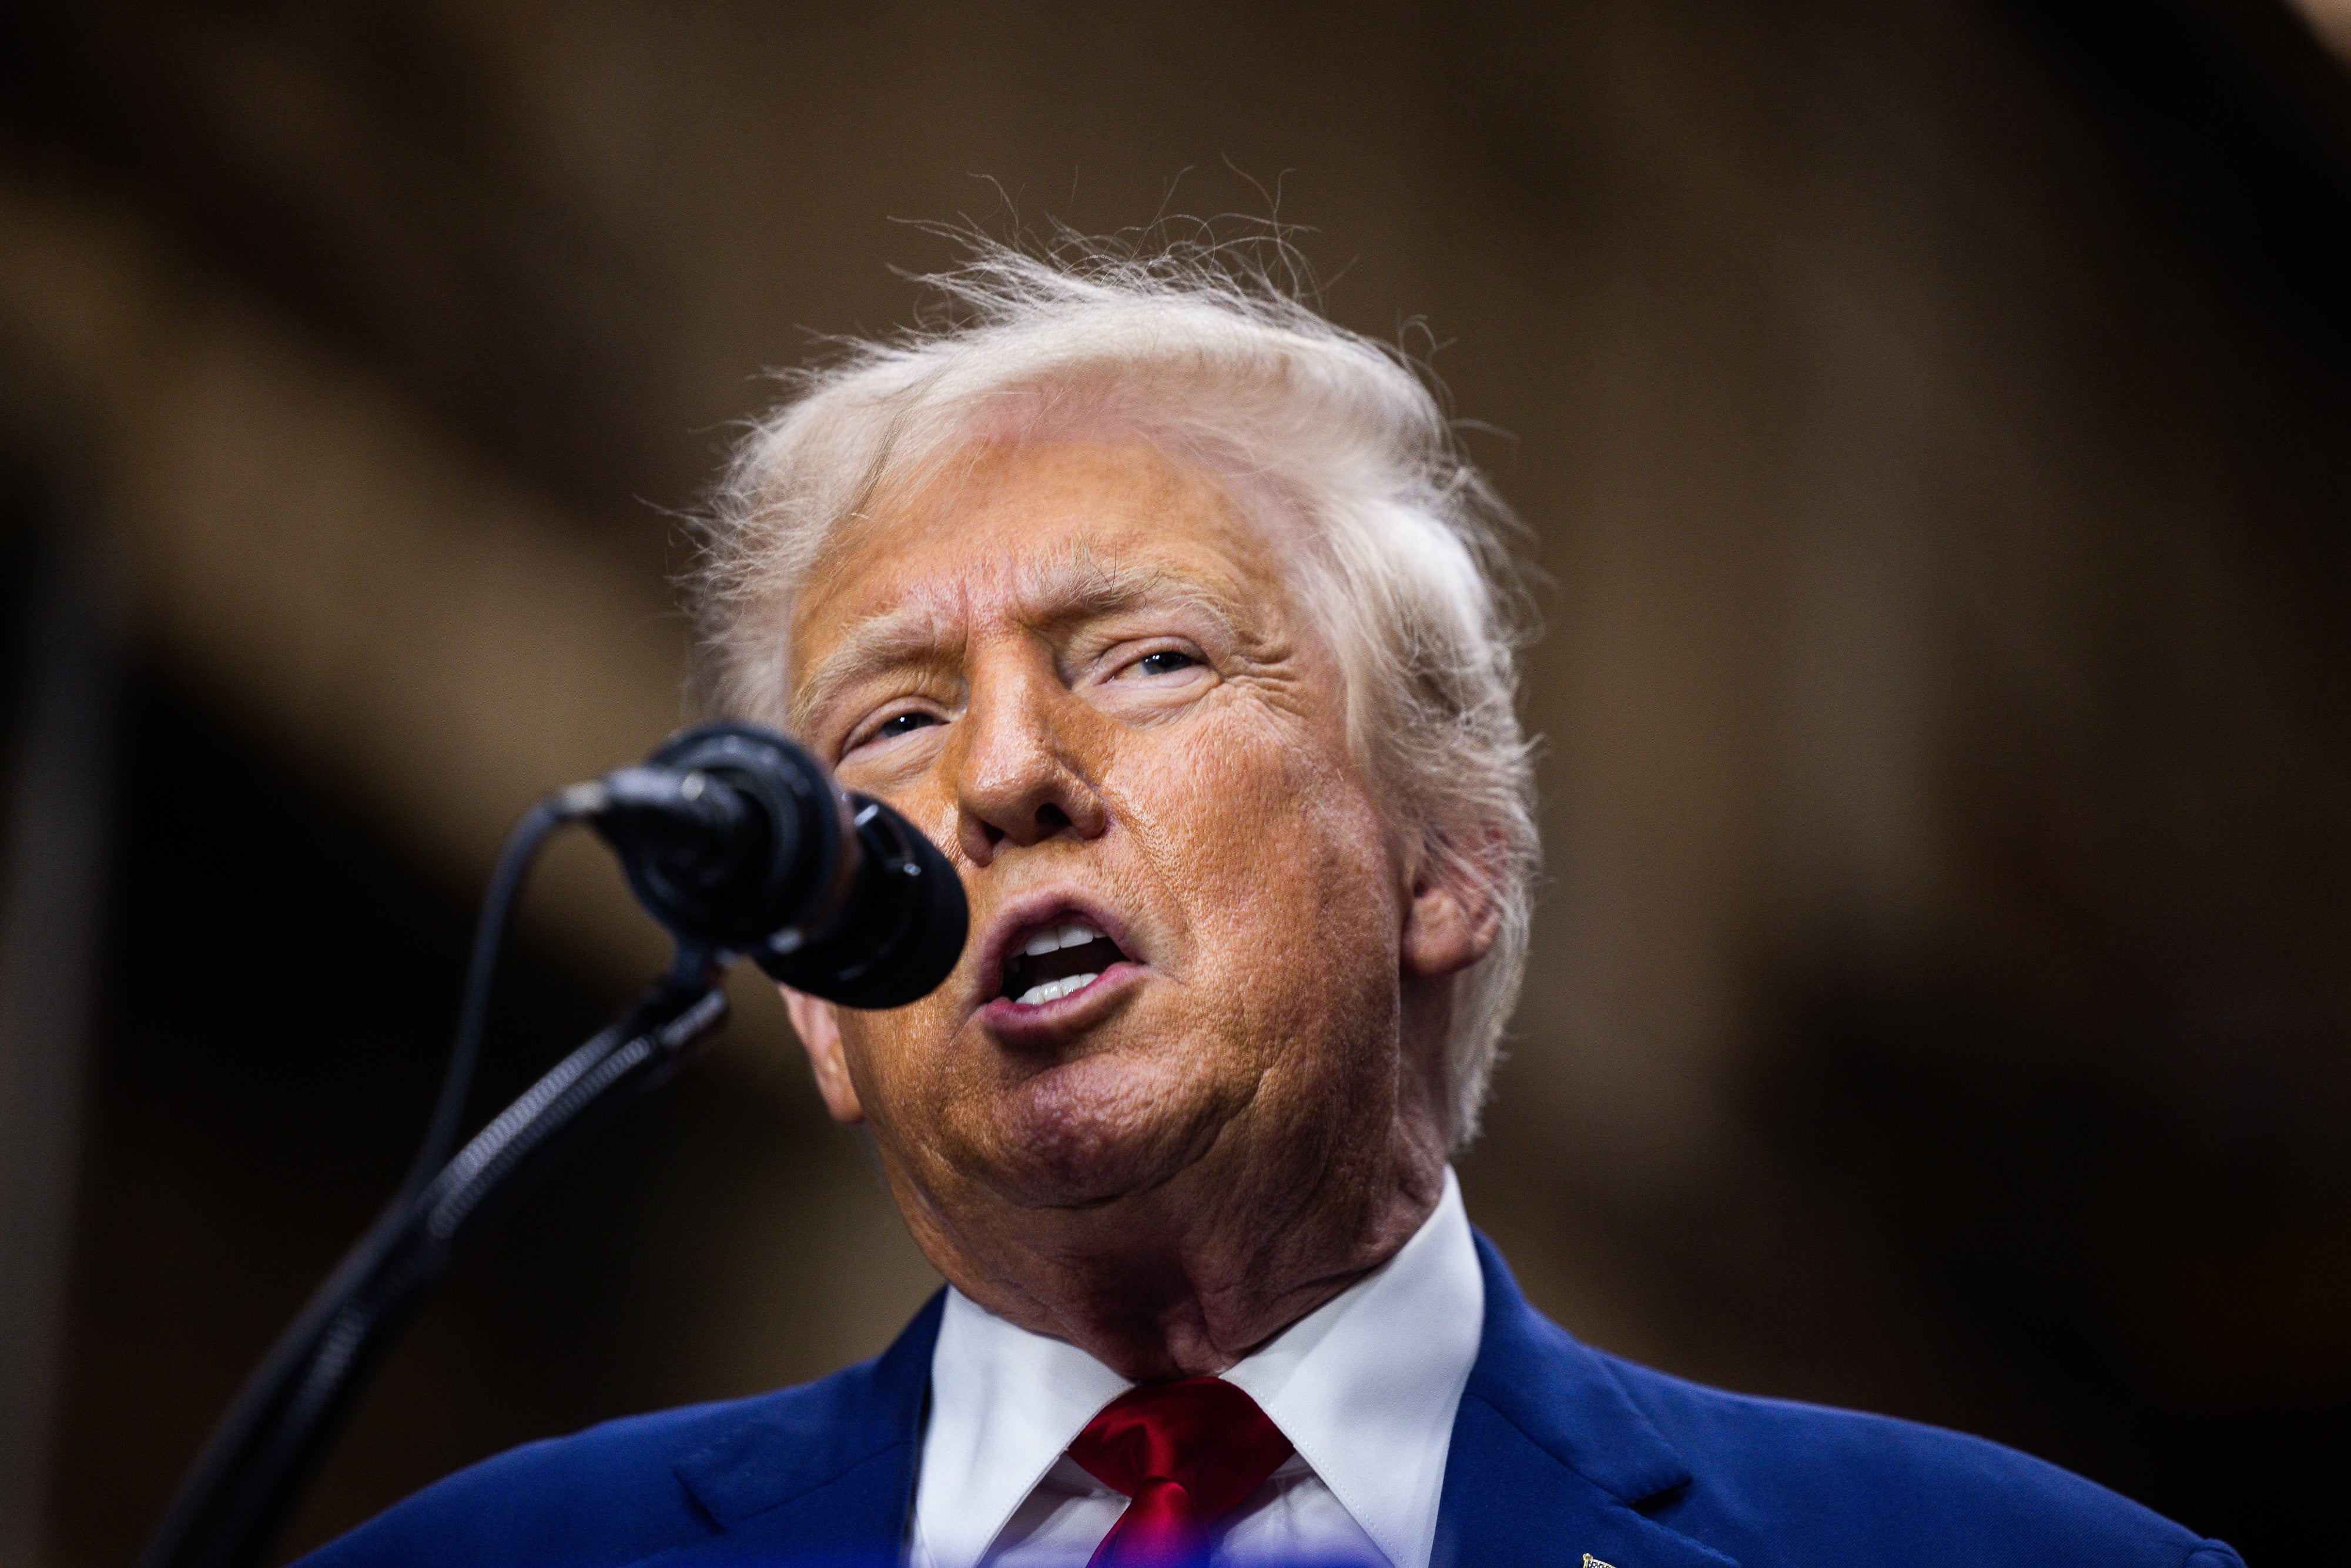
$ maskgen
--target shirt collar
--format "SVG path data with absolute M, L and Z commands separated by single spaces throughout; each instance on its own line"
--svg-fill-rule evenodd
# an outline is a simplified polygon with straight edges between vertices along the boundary
M 1448 1167 L 1440 1203 L 1415 1236 L 1381 1267 L 1221 1375 L 1253 1396 L 1351 1516 L 1396 1568 L 1426 1568 L 1432 1547 L 1447 1449 L 1458 1401 L 1479 1351 L 1485 1289 L 1456 1176 Z M 1092 1416 L 1132 1385 L 1082 1350 L 1009 1323 L 950 1289 L 933 1359 L 930 1411 L 916 1494 L 919 1535 L 944 1563 L 975 1563 Z

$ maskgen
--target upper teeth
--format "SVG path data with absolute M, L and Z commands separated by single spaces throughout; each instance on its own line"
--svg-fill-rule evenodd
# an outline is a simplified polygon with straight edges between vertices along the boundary
M 1103 938 L 1103 934 L 1089 923 L 1075 922 L 1054 928 L 1045 928 L 1031 936 L 1022 947 L 1023 956 L 1035 956 Z

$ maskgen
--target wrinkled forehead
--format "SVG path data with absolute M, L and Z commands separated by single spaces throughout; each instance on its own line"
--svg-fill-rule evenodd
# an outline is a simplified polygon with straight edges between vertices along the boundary
M 1267 498 L 1143 436 L 1113 434 L 970 444 L 913 481 L 882 488 L 829 537 L 794 598 L 789 621 L 789 700 L 796 727 L 840 679 L 877 664 L 950 650 L 978 617 L 1015 622 L 1039 630 L 1168 601 L 1246 622 L 1290 612 L 1289 557 Z

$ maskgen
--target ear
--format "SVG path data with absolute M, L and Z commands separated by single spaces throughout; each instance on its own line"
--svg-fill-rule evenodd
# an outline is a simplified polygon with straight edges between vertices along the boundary
M 817 1085 L 831 1114 L 840 1123 L 853 1125 L 864 1120 L 862 1105 L 847 1067 L 837 1012 L 832 1003 L 779 986 L 793 1027 L 810 1060 Z
M 1406 975 L 1423 978 L 1442 978 L 1469 967 L 1487 956 L 1498 936 L 1501 914 L 1493 898 L 1483 891 L 1464 888 L 1458 874 L 1445 877 L 1425 852 L 1413 875 L 1401 936 L 1401 962 Z

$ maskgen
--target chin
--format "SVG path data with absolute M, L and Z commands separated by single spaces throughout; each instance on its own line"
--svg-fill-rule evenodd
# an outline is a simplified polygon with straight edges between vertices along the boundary
M 1064 1207 L 1104 1205 L 1156 1189 L 1195 1163 L 1213 1146 L 1224 1124 L 1249 1096 L 1218 1094 L 1198 1076 L 1155 1064 L 1144 1068 L 1107 1052 L 1058 1064 L 1007 1090 L 999 1108 L 1001 1159 L 989 1182 L 1009 1199 L 1030 1207 Z

